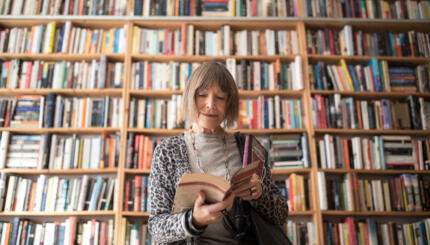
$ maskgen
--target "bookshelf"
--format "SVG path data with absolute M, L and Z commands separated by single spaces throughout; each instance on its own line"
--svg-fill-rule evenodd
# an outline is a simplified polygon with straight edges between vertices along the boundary
M 141 61 L 164 63 L 174 62 L 191 64 L 214 60 L 226 63 L 228 59 L 235 58 L 238 65 L 241 60 L 265 62 L 269 63 L 278 61 L 290 64 L 298 56 L 302 58 L 303 90 L 240 90 L 241 99 L 254 100 L 261 96 L 265 98 L 297 99 L 301 101 L 302 115 L 302 127 L 294 129 L 277 128 L 233 129 L 228 132 L 251 133 L 258 136 L 265 136 L 283 134 L 306 134 L 308 138 L 310 168 L 274 169 L 272 173 L 275 180 L 281 181 L 292 174 L 296 174 L 307 177 L 310 191 L 309 200 L 310 204 L 306 211 L 291 211 L 289 218 L 295 222 L 310 221 L 314 224 L 316 244 L 324 244 L 325 238 L 324 226 L 326 221 L 341 221 L 348 217 L 361 221 L 371 217 L 385 221 L 392 217 L 401 222 L 412 222 L 430 217 L 430 211 L 363 211 L 323 210 L 320 206 L 318 175 L 320 171 L 327 175 L 342 178 L 350 174 L 359 178 L 387 178 L 404 174 L 418 175 L 427 179 L 430 175 L 429 170 L 415 170 L 333 169 L 319 167 L 318 140 L 326 135 L 371 137 L 375 136 L 394 135 L 429 138 L 430 131 L 419 129 L 369 129 L 319 128 L 315 126 L 312 98 L 316 95 L 329 96 L 339 94 L 342 98 L 351 97 L 357 100 L 401 100 L 409 95 L 429 101 L 430 95 L 429 91 L 403 92 L 385 92 L 318 90 L 312 87 L 313 82 L 308 75 L 315 64 L 321 61 L 328 65 L 337 65 L 342 58 L 347 64 L 366 65 L 373 59 L 386 61 L 390 64 L 408 64 L 414 66 L 430 63 L 430 56 L 418 57 L 373 56 L 363 55 L 334 55 L 312 54 L 307 51 L 307 30 L 327 28 L 341 30 L 346 24 L 355 29 L 371 33 L 386 29 L 395 33 L 407 32 L 413 30 L 430 34 L 429 20 L 404 19 L 400 20 L 377 18 L 373 19 L 306 17 L 304 13 L 293 17 L 224 17 L 220 18 L 188 16 L 133 16 L 134 1 L 122 1 L 127 3 L 122 16 L 70 15 L 0 15 L 0 30 L 17 27 L 21 28 L 48 24 L 55 20 L 57 28 L 70 21 L 72 27 L 108 30 L 112 28 L 126 28 L 127 32 L 123 39 L 124 51 L 117 53 L 110 52 L 78 53 L 12 53 L 4 52 L 0 53 L 0 60 L 7 61 L 18 59 L 26 61 L 67 62 L 85 62 L 100 61 L 102 56 L 106 57 L 108 63 L 121 62 L 123 66 L 121 87 L 92 89 L 86 88 L 34 89 L 0 88 L 0 96 L 7 98 L 23 95 L 39 95 L 46 96 L 52 93 L 68 98 L 122 98 L 121 119 L 116 127 L 87 127 L 17 128 L 3 127 L 0 131 L 21 135 L 43 135 L 47 133 L 65 136 L 118 135 L 120 140 L 118 144 L 119 152 L 115 166 L 110 168 L 88 169 L 0 169 L 1 174 L 27 177 L 36 181 L 39 175 L 73 178 L 84 175 L 116 178 L 116 197 L 111 209 L 100 211 L 73 211 L 51 212 L 22 211 L 0 212 L 1 221 L 13 222 L 14 218 L 18 217 L 36 222 L 64 222 L 71 216 L 76 216 L 78 221 L 90 221 L 94 218 L 98 221 L 111 221 L 114 240 L 114 244 L 125 244 L 126 233 L 125 220 L 146 223 L 149 216 L 149 212 L 124 211 L 126 181 L 138 176 L 150 175 L 148 169 L 131 169 L 126 167 L 128 150 L 127 146 L 130 132 L 156 138 L 172 136 L 182 133 L 183 129 L 140 128 L 129 126 L 130 114 L 130 102 L 134 99 L 171 99 L 173 95 L 182 95 L 182 90 L 154 90 L 132 89 L 133 75 L 133 63 Z M 134 36 L 133 28 L 180 30 L 183 25 L 193 25 L 194 31 L 215 32 L 225 25 L 229 26 L 234 33 L 243 30 L 263 32 L 267 29 L 297 31 L 298 52 L 294 54 L 257 55 L 247 54 L 211 55 L 145 54 L 132 51 Z M 301 14 L 305 6 L 298 4 L 298 9 Z

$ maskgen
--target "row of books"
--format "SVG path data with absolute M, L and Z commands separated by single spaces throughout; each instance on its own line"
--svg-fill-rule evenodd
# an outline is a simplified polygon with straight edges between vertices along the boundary
M 159 2 L 154 0 L 134 0 L 134 16 L 193 16 L 216 17 L 238 17 L 242 16 L 246 17 L 261 16 L 270 16 L 279 17 L 298 16 L 298 0 L 267 0 L 263 1 L 251 0 L 220 0 L 216 1 L 206 0 L 181 0 L 163 1 Z
M 24 168 L 41 169 L 87 169 L 110 168 L 117 167 L 119 158 L 120 137 L 116 134 L 99 136 L 95 135 L 62 135 L 47 133 L 40 135 L 26 135 L 16 134 L 10 135 L 10 131 L 3 131 L 1 135 L 0 150 L 0 168 L 13 168 L 20 169 Z
M 383 212 L 385 211 L 389 212 L 396 211 L 417 211 L 430 210 L 430 201 L 429 188 L 430 180 L 429 180 L 421 176 L 419 179 L 417 175 L 404 174 L 390 179 L 358 179 L 358 185 L 359 203 L 356 208 L 362 211 L 379 211 Z
M 236 82 L 238 89 L 243 90 L 303 90 L 304 86 L 303 84 L 302 59 L 300 56 L 296 56 L 290 63 L 281 62 L 278 58 L 275 62 L 266 62 L 242 60 L 238 61 L 235 59 L 226 59 L 226 68 L 229 70 Z
M 294 61 L 290 63 L 280 62 L 279 58 L 275 62 L 253 61 L 243 60 L 237 61 L 236 59 L 228 58 L 225 65 L 232 75 L 236 82 L 238 89 L 243 90 L 303 90 L 302 67 L 301 56 L 296 56 Z M 143 61 L 132 63 L 132 76 L 131 89 L 162 90 L 180 90 L 184 88 L 185 84 L 191 73 L 200 64 L 195 62 L 193 63 L 174 62 L 164 63 Z
M 310 179 L 302 175 L 292 173 L 283 181 L 275 181 L 276 186 L 277 185 L 288 202 L 289 211 L 307 211 L 311 207 L 308 192 L 309 194 L 309 187 Z
M 55 89 L 70 88 L 94 89 L 107 88 L 121 88 L 124 83 L 124 62 L 107 62 L 106 56 L 101 56 L 100 61 L 94 60 L 90 62 L 83 61 L 79 62 L 62 61 L 56 62 L 39 60 L 33 61 L 24 61 L 19 59 L 15 59 L 7 61 L 0 61 L 0 88 L 17 89 L 28 89 L 51 88 Z
M 128 134 L 127 144 L 127 148 L 126 167 L 133 169 L 150 169 L 152 161 L 152 154 L 156 146 L 161 142 L 161 138 L 151 138 L 142 134 L 136 134 L 132 132 Z
M 359 29 L 353 31 L 353 27 L 349 25 L 345 25 L 342 29 L 322 28 L 307 28 L 306 33 L 307 47 L 308 54 L 337 55 L 360 56 L 390 56 L 403 57 L 407 56 L 420 57 L 430 57 L 430 52 L 429 33 L 412 30 L 406 33 L 386 31 L 376 32 L 371 32 Z
M 0 126 L 5 127 L 13 127 L 22 128 L 20 127 L 33 128 L 42 127 L 44 124 L 43 117 L 48 114 L 45 112 L 45 97 L 38 95 L 29 95 L 27 96 L 16 96 L 13 98 L 0 98 Z
M 74 216 L 68 218 L 63 222 L 46 222 L 40 223 L 27 219 L 15 217 L 12 222 L 0 222 L 0 238 L 1 244 L 39 244 L 44 245 L 57 244 L 74 245 L 78 240 L 82 244 L 92 244 L 109 245 L 114 244 L 114 221 L 110 219 L 106 221 L 98 221 L 94 219 L 86 220 L 79 220 Z
M 388 178 L 360 178 L 355 174 L 347 174 L 343 176 L 333 175 L 335 176 L 327 175 L 319 170 L 317 179 L 319 188 L 320 206 L 321 210 L 370 211 L 388 212 L 397 211 L 417 211 L 430 210 L 430 191 L 429 186 L 430 180 L 424 176 L 417 177 L 417 175 L 405 174 Z
M 131 70 L 131 89 L 138 90 L 183 90 L 188 79 L 194 69 L 198 67 L 201 63 L 191 63 L 179 62 L 171 61 L 167 63 L 155 62 L 146 61 L 133 62 Z
M 325 96 L 317 94 L 312 99 L 312 113 L 314 121 L 314 125 L 318 128 L 334 128 L 357 129 L 409 129 L 424 130 L 429 129 L 430 113 L 430 102 L 421 97 L 417 98 L 410 95 L 406 98 L 393 101 L 387 99 L 375 100 L 359 100 L 352 97 L 346 97 L 342 98 L 339 94 L 329 95 Z
M 313 89 L 324 90 L 353 91 L 404 92 L 428 92 L 430 87 L 430 64 L 420 65 L 415 67 L 406 65 L 389 64 L 387 61 L 373 59 L 366 65 L 356 64 L 358 65 L 347 64 L 343 58 L 335 65 L 326 64 L 320 60 L 317 64 L 311 65 L 310 74 L 311 85 Z
M 181 113 L 182 95 L 172 95 L 171 100 L 161 99 L 146 99 L 132 98 L 130 102 L 130 110 L 129 125 L 130 127 L 145 128 L 154 128 L 159 129 L 163 128 L 166 129 L 183 128 L 184 124 L 181 118 Z
M 343 244 L 367 244 L 371 245 L 384 244 L 427 244 L 430 238 L 430 219 L 425 219 L 411 223 L 398 223 L 383 221 L 384 222 L 377 221 L 371 218 L 363 219 L 352 217 L 348 217 L 343 221 L 336 221 L 336 222 L 325 220 L 323 223 L 324 234 L 328 234 L 324 238 L 325 244 L 334 244 L 338 245 Z
M 309 221 L 308 222 L 304 221 L 294 221 L 290 219 L 288 219 L 286 225 L 286 234 L 292 244 L 304 244 L 315 245 L 317 240 L 315 228 L 315 224 L 313 222 Z
M 260 30 L 235 30 L 229 25 L 222 25 L 219 30 L 208 31 L 196 29 L 194 25 L 185 23 L 176 29 L 153 29 L 135 26 L 133 29 L 133 39 L 132 52 L 137 53 L 157 55 L 196 55 L 219 56 L 242 55 L 240 56 L 253 55 L 289 55 L 298 53 L 298 35 L 296 30 L 274 30 L 270 29 Z
M 123 218 L 122 221 L 123 226 L 120 228 L 123 230 L 122 234 L 125 234 L 125 244 L 136 245 L 149 245 L 153 244 L 152 237 L 149 231 L 148 230 L 148 225 L 142 222 L 131 221 L 126 218 Z
M 13 168 L 20 169 L 24 168 L 39 169 L 78 169 L 113 168 L 118 166 L 119 156 L 120 138 L 118 134 L 92 135 L 62 135 L 47 133 L 40 135 L 11 134 L 8 130 L 1 133 L 0 150 L 0 168 Z
M 394 1 L 382 0 L 342 0 L 338 1 L 328 0 L 307 0 L 305 5 L 303 3 L 305 14 L 309 17 L 321 17 L 344 18 L 354 18 L 373 19 L 377 18 L 386 19 L 430 19 L 430 1 L 423 0 L 419 1 L 412 0 L 408 1 L 404 1 L 398 0 Z
M 269 136 L 269 145 L 267 149 L 269 153 L 269 157 L 268 162 L 272 169 L 304 168 L 310 168 L 309 155 L 309 146 L 307 136 L 308 138 L 307 132 L 302 134 L 281 134 L 273 135 Z
M 145 212 L 149 212 L 150 207 L 149 204 L 149 195 L 148 191 L 149 175 L 138 175 L 131 179 L 125 179 L 124 202 L 123 211 Z
M 76 97 L 68 98 L 50 92 L 47 96 L 34 95 L 20 96 L 16 96 L 12 99 L 0 98 L 0 126 L 6 127 L 27 128 L 56 127 L 119 127 L 122 123 L 122 98 L 112 98 L 108 96 L 104 98 L 80 98 Z
M 84 28 L 77 26 L 73 26 L 71 22 L 67 21 L 62 24 L 53 21 L 47 24 L 36 25 L 27 27 L 20 27 L 6 28 L 0 31 L 0 53 L 24 53 L 28 54 L 51 53 L 85 54 L 106 53 L 124 53 L 126 47 L 127 25 L 121 28 L 100 29 L 94 28 Z M 57 29 L 57 24 L 59 25 Z
M 426 139 L 416 138 L 412 138 L 409 136 L 367 136 L 360 137 L 356 136 L 336 136 L 325 134 L 322 138 L 316 139 L 317 147 L 318 167 L 323 168 L 356 169 L 371 169 L 375 170 L 382 169 L 397 169 L 420 170 L 426 170 L 430 169 L 430 141 Z
M 87 211 L 106 210 L 115 210 L 117 191 L 115 191 L 116 181 L 115 177 L 92 176 L 84 175 L 81 177 L 70 177 L 48 176 L 42 174 L 37 177 L 37 180 L 27 177 L 12 175 L 8 175 L 2 171 L 0 180 L 1 184 L 4 188 L 0 189 L 0 203 L 2 207 L 1 211 L 8 212 L 20 212 L 24 211 L 45 212 Z
M 111 0 L 73 0 L 57 1 L 35 0 L 7 0 L 0 3 L 0 14 L 3 15 L 111 15 L 122 16 L 126 14 L 127 6 L 127 1 L 123 0 L 119 1 Z
M 260 128 L 269 129 L 297 129 L 302 128 L 304 123 L 302 119 L 302 106 L 300 100 L 290 99 L 282 99 L 277 95 L 273 97 L 265 98 L 259 95 L 258 99 L 252 100 L 241 100 L 239 103 L 239 118 L 237 124 L 238 128 L 253 129 L 262 129 Z

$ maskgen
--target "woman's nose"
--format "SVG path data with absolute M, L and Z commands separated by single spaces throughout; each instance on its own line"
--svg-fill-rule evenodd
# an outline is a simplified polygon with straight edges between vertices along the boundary
M 212 109 L 215 105 L 215 100 L 214 96 L 209 95 L 207 98 L 206 103 L 206 107 L 210 109 Z

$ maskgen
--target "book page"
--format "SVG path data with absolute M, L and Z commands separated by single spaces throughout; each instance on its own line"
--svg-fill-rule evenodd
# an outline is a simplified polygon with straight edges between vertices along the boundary
M 179 212 L 185 208 L 193 207 L 196 199 L 200 190 L 204 191 L 206 195 L 206 203 L 215 203 L 223 200 L 227 193 L 230 188 L 230 183 L 224 179 L 220 177 L 208 174 L 190 173 L 192 174 L 186 173 L 182 177 L 178 185 L 175 196 L 173 207 L 173 213 Z

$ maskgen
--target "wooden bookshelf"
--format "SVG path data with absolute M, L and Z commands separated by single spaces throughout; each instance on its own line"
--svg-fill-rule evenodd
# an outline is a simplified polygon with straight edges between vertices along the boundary
M 152 137 L 167 137 L 183 133 L 185 129 L 162 129 L 130 128 L 128 120 L 131 98 L 167 99 L 174 95 L 182 95 L 182 90 L 145 90 L 131 89 L 132 74 L 132 63 L 138 61 L 161 62 L 203 62 L 213 60 L 224 62 L 228 59 L 271 62 L 278 60 L 287 63 L 292 62 L 297 55 L 302 58 L 303 80 L 304 89 L 299 91 L 283 90 L 239 91 L 241 99 L 254 99 L 259 96 L 272 97 L 276 95 L 288 99 L 299 99 L 302 104 L 302 113 L 303 129 L 246 129 L 228 130 L 229 133 L 240 132 L 263 136 L 275 134 L 297 134 L 308 133 L 310 168 L 272 170 L 272 175 L 276 178 L 283 178 L 293 173 L 308 176 L 311 191 L 310 202 L 311 210 L 290 212 L 290 216 L 297 220 L 310 220 L 314 223 L 317 244 L 324 244 L 323 222 L 325 217 L 345 218 L 349 216 L 358 217 L 388 217 L 393 216 L 408 221 L 410 216 L 414 219 L 422 217 L 429 218 L 430 212 L 368 212 L 320 210 L 319 187 L 317 180 L 318 171 L 334 175 L 356 174 L 360 176 L 400 175 L 404 173 L 429 176 L 430 170 L 375 170 L 341 169 L 322 169 L 318 167 L 317 152 L 317 139 L 325 134 L 345 136 L 406 135 L 417 137 L 430 137 L 430 130 L 375 130 L 316 128 L 313 119 L 311 98 L 315 95 L 328 95 L 339 94 L 343 97 L 353 97 L 359 99 L 379 99 L 386 98 L 392 100 L 401 99 L 411 95 L 429 100 L 430 92 L 403 93 L 399 92 L 359 92 L 316 90 L 311 89 L 311 82 L 309 78 L 310 65 L 322 61 L 328 64 L 336 64 L 342 59 L 351 64 L 365 64 L 374 59 L 397 63 L 406 63 L 416 65 L 430 63 L 430 57 L 355 56 L 308 54 L 306 30 L 327 27 L 339 30 L 347 24 L 367 32 L 376 32 L 382 29 L 398 32 L 413 30 L 430 33 L 430 20 L 396 20 L 337 18 L 315 18 L 299 17 L 277 18 L 270 17 L 236 18 L 179 17 L 137 17 L 129 15 L 124 17 L 109 16 L 0 16 L 0 28 L 29 27 L 36 25 L 45 25 L 53 21 L 57 21 L 57 27 L 67 21 L 71 21 L 73 26 L 106 29 L 128 27 L 125 53 L 71 54 L 67 53 L 35 54 L 0 53 L 0 60 L 22 59 L 28 61 L 67 61 L 74 62 L 99 60 L 103 54 L 109 62 L 124 62 L 124 82 L 121 88 L 91 89 L 0 89 L 0 97 L 10 97 L 21 95 L 46 95 L 50 93 L 56 93 L 66 97 L 93 98 L 104 97 L 123 98 L 123 122 L 119 127 L 63 128 L 17 129 L 13 128 L 0 128 L 0 130 L 18 134 L 39 134 L 50 133 L 64 135 L 76 134 L 81 135 L 99 135 L 115 133 L 120 134 L 120 153 L 118 167 L 105 169 L 70 169 L 66 170 L 0 169 L 0 173 L 37 177 L 39 174 L 77 176 L 85 174 L 115 176 L 117 196 L 116 209 L 111 211 L 49 212 L 0 212 L 0 216 L 9 222 L 14 216 L 38 220 L 63 220 L 70 216 L 76 216 L 85 220 L 97 217 L 114 220 L 115 244 L 125 244 L 125 236 L 122 232 L 123 218 L 142 219 L 147 220 L 149 212 L 139 212 L 123 211 L 125 192 L 125 180 L 137 175 L 150 175 L 150 170 L 126 169 L 127 139 L 129 133 L 143 134 Z M 197 29 L 205 31 L 219 30 L 222 25 L 230 25 L 233 31 L 244 30 L 264 30 L 268 28 L 275 30 L 297 30 L 299 44 L 299 53 L 292 55 L 231 55 L 227 56 L 187 55 L 156 55 L 132 53 L 133 31 L 134 26 L 156 29 L 166 28 L 173 30 L 180 29 L 182 24 L 192 24 Z M 134 1 L 128 1 L 127 13 L 133 9 L 132 5 Z

